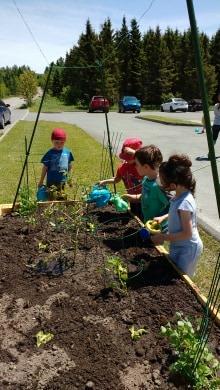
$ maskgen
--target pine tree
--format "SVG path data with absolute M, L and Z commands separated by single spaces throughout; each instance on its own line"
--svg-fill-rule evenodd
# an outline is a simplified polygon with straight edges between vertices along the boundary
M 123 95 L 128 95 L 130 91 L 130 83 L 129 79 L 130 71 L 130 49 L 131 51 L 130 44 L 129 31 L 127 26 L 126 19 L 127 18 L 123 17 L 121 29 L 117 32 L 116 37 L 116 50 L 118 58 L 119 76 L 119 94 L 122 98 Z
M 215 71 L 217 79 L 217 85 L 215 89 L 215 93 L 217 94 L 220 90 L 220 30 L 219 28 L 215 35 L 213 35 L 213 36 L 210 43 L 210 53 L 211 59 L 210 57 L 211 66 L 212 64 L 215 68 Z
M 133 95 L 139 98 L 140 100 L 142 97 L 142 78 L 143 58 L 142 45 L 141 34 L 136 19 L 132 19 L 131 21 L 130 38 L 130 70 L 129 74 L 130 90 L 131 95 Z
M 143 87 L 144 89 L 144 102 L 148 104 L 160 104 L 162 91 L 161 90 L 160 67 L 160 61 L 161 33 L 158 25 L 155 32 L 150 28 L 143 38 L 144 62 Z
M 113 36 L 113 32 L 110 19 L 108 18 L 104 23 L 102 27 L 101 31 L 99 35 L 100 49 L 100 58 L 103 65 L 103 80 L 104 84 L 102 87 L 107 97 L 114 102 L 117 102 L 119 97 L 118 94 L 118 83 L 119 77 L 118 64 L 118 60 L 116 54 L 116 50 L 114 41 Z

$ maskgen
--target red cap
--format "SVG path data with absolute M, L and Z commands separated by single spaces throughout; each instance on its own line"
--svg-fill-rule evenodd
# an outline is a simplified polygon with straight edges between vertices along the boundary
M 53 130 L 51 136 L 51 140 L 55 140 L 66 141 L 66 135 L 65 131 L 61 128 L 56 128 L 54 129 Z
M 136 151 L 137 150 L 142 147 L 142 142 L 140 138 L 127 138 L 124 142 L 122 146 L 122 149 L 119 155 L 119 158 L 124 160 L 126 161 L 130 161 L 134 159 L 135 158 L 131 155 L 127 153 L 124 153 L 123 151 L 125 147 L 128 147 Z

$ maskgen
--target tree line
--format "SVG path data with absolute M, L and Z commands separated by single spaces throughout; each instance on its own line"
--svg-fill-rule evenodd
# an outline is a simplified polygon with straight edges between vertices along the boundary
M 200 93 L 191 34 L 190 29 L 181 33 L 178 29 L 172 30 L 169 26 L 163 34 L 158 26 L 154 29 L 150 28 L 142 35 L 136 19 L 132 19 L 128 28 L 125 16 L 120 29 L 114 32 L 110 18 L 104 21 L 99 33 L 95 32 L 89 20 L 86 23 L 85 31 L 80 36 L 77 44 L 73 46 L 64 58 L 59 58 L 56 63 L 49 82 L 49 93 L 62 100 L 67 104 L 87 104 L 91 97 L 98 94 L 105 95 L 112 103 L 116 103 L 122 95 L 136 95 L 144 105 L 158 105 L 172 95 L 182 97 L 187 100 L 194 98 L 200 98 Z M 36 89 L 36 83 L 43 87 L 48 71 L 47 67 L 43 75 L 37 75 L 26 66 L 16 66 L 0 68 L 0 98 L 12 95 L 19 95 L 25 89 L 28 96 L 28 85 L 32 86 L 33 95 Z M 220 89 L 220 29 L 210 38 L 204 33 L 199 34 L 205 77 L 210 103 L 214 100 L 217 93 Z
M 110 19 L 105 20 L 99 33 L 95 32 L 89 20 L 86 23 L 85 31 L 80 36 L 77 44 L 67 53 L 65 58 L 58 59 L 50 81 L 50 90 L 52 95 L 62 99 L 68 104 L 76 103 L 87 104 L 92 95 L 105 94 L 114 104 L 122 95 L 134 95 L 140 99 L 144 105 L 158 105 L 170 95 L 181 97 L 187 100 L 194 98 L 200 98 L 200 94 L 192 40 L 191 30 L 181 32 L 168 27 L 163 34 L 158 26 L 154 29 L 150 28 L 142 35 L 136 19 L 132 19 L 129 28 L 124 16 L 120 30 L 114 31 Z M 203 63 L 210 104 L 220 87 L 220 29 L 210 39 L 204 32 L 199 35 Z

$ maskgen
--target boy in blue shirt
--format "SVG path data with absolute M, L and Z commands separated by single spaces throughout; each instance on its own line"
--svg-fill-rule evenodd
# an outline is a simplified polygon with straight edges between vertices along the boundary
M 60 128 L 55 128 L 51 135 L 51 139 L 53 146 L 43 157 L 40 162 L 44 164 L 43 165 L 41 175 L 38 185 L 40 188 L 43 184 L 46 176 L 46 185 L 49 189 L 53 186 L 55 186 L 58 192 L 62 192 L 68 179 L 68 175 L 72 168 L 72 161 L 74 161 L 74 158 L 70 150 L 64 147 L 66 140 L 66 134 L 64 130 Z
M 155 217 L 163 215 L 167 213 L 169 206 L 169 201 L 167 196 L 163 190 L 160 187 L 157 180 L 159 167 L 162 162 L 163 158 L 160 150 L 157 146 L 153 145 L 148 145 L 137 150 L 134 155 L 135 159 L 136 167 L 138 174 L 143 177 L 142 184 L 142 193 L 134 195 L 132 194 L 126 194 L 122 197 L 130 201 L 136 202 L 141 200 L 141 206 L 143 217 L 144 224 Z

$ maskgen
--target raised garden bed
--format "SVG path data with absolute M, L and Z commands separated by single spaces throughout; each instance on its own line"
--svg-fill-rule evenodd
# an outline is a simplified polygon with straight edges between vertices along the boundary
M 187 389 L 186 384 L 174 377 L 170 376 L 169 366 L 175 357 L 165 338 L 160 336 L 160 327 L 173 319 L 177 311 L 182 313 L 194 321 L 202 316 L 202 308 L 189 288 L 179 277 L 164 257 L 148 242 L 143 242 L 138 233 L 139 225 L 126 214 L 117 215 L 110 207 L 100 210 L 89 209 L 83 217 L 68 208 L 59 210 L 53 218 L 49 211 L 38 210 L 36 217 L 28 222 L 19 216 L 4 216 L 0 221 L 1 274 L 0 281 L 0 330 L 1 349 L 0 366 L 0 388 L 14 390 L 26 389 L 71 390 L 91 388 L 98 390 L 169 389 Z M 106 274 L 104 265 L 107 257 L 118 256 L 128 265 L 129 272 L 128 289 L 127 293 L 110 287 L 109 278 Z M 210 339 L 210 346 L 214 353 L 219 354 L 220 330 L 214 325 Z M 37 347 L 35 334 L 42 330 L 53 334 L 53 339 L 41 347 Z M 132 325 L 138 328 L 144 327 L 147 332 L 139 341 L 132 341 L 129 330 Z M 45 260 L 51 259 L 52 267 L 45 267 Z M 77 216 L 77 225 L 72 223 L 73 215 Z M 78 246 L 72 237 L 78 236 Z

